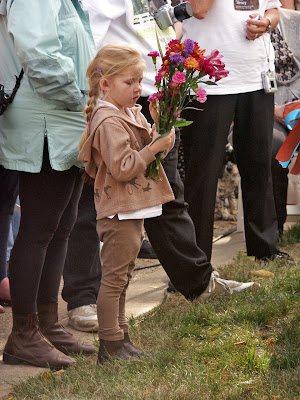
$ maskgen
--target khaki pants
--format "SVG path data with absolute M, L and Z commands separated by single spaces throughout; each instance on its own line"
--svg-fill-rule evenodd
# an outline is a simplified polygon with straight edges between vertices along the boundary
M 119 220 L 116 215 L 113 219 L 105 218 L 97 221 L 97 231 L 99 238 L 103 243 L 101 252 L 102 270 L 102 276 L 100 288 L 97 301 L 97 309 L 99 325 L 99 338 L 112 341 L 121 340 L 124 338 L 124 332 L 128 333 L 128 326 L 125 315 L 125 304 L 126 292 L 135 264 L 135 260 L 138 254 L 143 238 L 143 220 Z

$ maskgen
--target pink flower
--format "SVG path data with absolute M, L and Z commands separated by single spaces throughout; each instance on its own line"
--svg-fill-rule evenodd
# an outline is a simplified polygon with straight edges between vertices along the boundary
M 148 56 L 156 58 L 160 56 L 158 52 L 157 51 L 153 51 L 149 53 Z
M 215 82 L 216 82 L 223 78 L 227 77 L 229 73 L 229 71 L 225 70 L 217 70 L 217 72 L 216 70 L 214 74 Z
M 223 56 L 219 53 L 219 51 L 215 49 L 214 51 L 213 49 L 209 55 L 205 57 L 206 59 L 207 60 L 212 62 L 220 60 Z
M 196 95 L 198 96 L 196 99 L 198 102 L 203 103 L 207 100 L 207 95 L 205 90 L 201 88 L 198 88 L 194 91 L 196 91 Z
M 176 84 L 185 83 L 186 81 L 185 73 L 184 72 L 180 72 L 178 71 L 173 75 L 172 82 Z
M 173 89 L 178 89 L 180 85 L 177 83 L 176 83 L 172 80 L 170 83 L 170 88 Z
M 164 100 L 165 98 L 165 92 L 163 91 L 159 91 L 158 94 L 158 100 Z
M 159 101 L 158 100 L 158 93 L 157 93 L 153 94 L 153 95 L 148 97 L 148 101 L 151 102 Z
M 223 55 L 220 54 L 218 50 L 213 50 L 210 55 L 206 57 L 206 60 L 218 70 L 224 69 L 225 65 L 223 61 L 221 61 L 221 58 L 223 58 Z

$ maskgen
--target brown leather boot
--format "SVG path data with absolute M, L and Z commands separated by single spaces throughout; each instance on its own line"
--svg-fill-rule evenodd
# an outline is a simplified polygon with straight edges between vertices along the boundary
M 127 351 L 124 346 L 124 340 L 113 341 L 103 340 L 105 339 L 100 339 L 100 345 L 98 355 L 98 364 L 102 364 L 106 361 L 112 359 L 121 359 L 128 360 L 132 359 L 132 357 Z
M 43 334 L 57 349 L 66 354 L 72 353 L 90 355 L 96 352 L 97 348 L 93 345 L 81 343 L 70 333 L 58 322 L 58 302 L 51 302 L 53 303 L 42 304 L 38 304 L 38 313 L 39 323 L 40 329 Z
M 128 353 L 132 356 L 136 357 L 140 357 L 144 355 L 145 355 L 145 353 L 141 351 L 134 347 L 134 346 L 131 341 L 128 333 L 124 333 L 124 346 Z
M 37 314 L 17 314 L 13 313 L 13 328 L 4 349 L 3 356 L 3 360 L 5 363 L 14 365 L 22 363 L 29 364 L 40 367 L 48 368 L 55 370 L 66 368 L 75 363 L 75 359 L 67 356 L 58 350 L 43 336 L 38 327 L 38 323 Z

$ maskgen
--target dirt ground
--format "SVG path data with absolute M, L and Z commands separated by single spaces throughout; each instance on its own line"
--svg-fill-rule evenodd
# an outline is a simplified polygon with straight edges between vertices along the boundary
M 237 222 L 235 221 L 229 221 L 219 220 L 214 222 L 214 231 L 213 238 L 215 239 L 222 235 L 226 234 L 227 233 L 231 230 L 237 227 Z

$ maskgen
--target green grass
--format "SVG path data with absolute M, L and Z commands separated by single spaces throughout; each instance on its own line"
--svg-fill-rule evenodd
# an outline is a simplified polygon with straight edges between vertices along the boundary
M 96 367 L 96 357 L 77 357 L 77 364 L 64 372 L 52 373 L 47 370 L 37 378 L 32 378 L 14 387 L 10 399 L 55 399 L 148 400 L 260 400 L 268 399 L 291 400 L 300 400 L 300 367 L 299 336 L 300 309 L 299 305 L 300 283 L 299 267 L 275 262 L 260 264 L 241 253 L 234 264 L 220 268 L 221 276 L 244 280 L 254 280 L 262 284 L 257 292 L 244 292 L 232 296 L 225 295 L 204 305 L 188 302 L 179 294 L 174 295 L 163 304 L 142 317 L 130 320 L 132 338 L 138 348 L 153 352 L 152 356 L 144 358 L 137 362 L 115 362 Z M 283 238 L 286 247 L 282 248 L 300 262 L 300 230 L 298 225 Z M 273 272 L 274 277 L 262 278 L 252 275 L 251 271 L 261 269 Z

